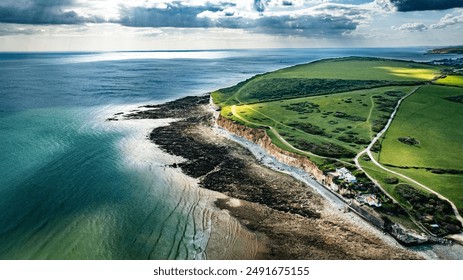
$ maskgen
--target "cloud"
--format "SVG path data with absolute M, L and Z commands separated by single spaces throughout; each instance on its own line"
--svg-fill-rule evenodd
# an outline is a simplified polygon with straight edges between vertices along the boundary
M 343 36 L 351 33 L 356 30 L 358 26 L 366 22 L 374 11 L 367 5 L 358 5 L 369 0 L 245 0 L 177 0 L 173 1 L 153 0 L 135 0 L 129 1 L 119 0 L 49 0 L 0 0 L 0 23 L 25 24 L 32 25 L 82 25 L 88 23 L 111 23 L 129 27 L 145 28 L 179 28 L 183 29 L 204 28 L 240 29 L 250 33 L 310 37 L 320 37 Z M 356 3 L 354 4 L 339 4 L 339 2 Z
M 431 25 L 432 30 L 433 29 L 442 29 L 452 25 L 463 24 L 463 9 L 458 9 L 458 10 L 452 13 L 446 14 L 438 23 Z
M 418 32 L 422 32 L 428 30 L 428 28 L 425 24 L 421 23 L 404 23 L 406 24 L 402 24 L 400 27 L 396 28 L 393 27 L 393 29 L 404 31 Z
M 248 29 L 253 32 L 260 33 L 278 35 L 289 35 L 309 37 L 326 37 L 346 34 L 354 31 L 357 27 L 358 24 L 344 17 L 326 16 L 321 17 L 310 15 L 305 15 L 295 18 L 289 15 L 283 16 L 272 16 L 266 17 L 256 20 L 254 28 Z
M 206 11 L 213 12 L 223 11 L 225 7 L 215 5 L 193 6 L 186 6 L 177 1 L 172 3 L 168 3 L 165 7 L 158 8 L 158 7 L 147 8 L 143 7 L 129 7 L 123 6 L 120 11 L 121 17 L 117 22 L 125 26 L 138 27 L 165 27 L 188 28 L 205 28 L 212 27 L 212 22 L 206 18 L 198 17 L 198 15 Z
M 85 25 L 30 25 L 20 24 L 4 23 L 0 23 L 0 36 L 25 35 L 32 35 L 55 36 L 66 36 L 70 34 L 87 34 L 89 28 Z
M 447 9 L 463 7 L 463 0 L 376 0 L 376 3 L 382 7 L 389 10 L 396 10 L 400 12 L 418 11 L 433 10 L 443 10 Z
M 4 36 L 17 35 L 34 35 L 42 32 L 39 31 L 34 29 L 28 28 L 20 28 L 13 26 L 12 26 L 9 24 L 1 24 L 0 27 L 0 37 Z
M 266 0 L 254 0 L 254 4 L 253 5 L 256 11 L 261 12 L 263 12 L 265 9 L 266 4 L 270 1 Z
M 242 29 L 250 32 L 277 35 L 310 36 L 308 37 L 343 35 L 348 34 L 356 29 L 359 24 L 367 17 L 369 11 L 354 5 L 330 4 L 321 4 L 310 8 L 287 11 L 283 10 L 271 11 L 266 10 L 265 6 L 268 1 L 253 1 L 254 9 L 250 10 L 242 9 L 231 3 L 212 4 L 208 3 L 195 6 L 187 6 L 180 2 L 170 3 L 163 7 L 146 8 L 142 7 L 122 7 L 121 12 L 121 19 L 117 22 L 125 26 L 140 27 L 155 27 L 160 28 L 164 27 L 185 28 L 215 28 Z M 292 6 L 287 3 L 280 2 L 285 6 Z
M 7 23 L 30 24 L 82 24 L 88 22 L 96 23 L 104 21 L 100 18 L 95 16 L 87 17 L 80 16 L 77 12 L 72 9 L 74 7 L 78 4 L 76 0 L 36 0 L 32 1 L 28 0 L 3 0 L 0 4 L 0 22 Z

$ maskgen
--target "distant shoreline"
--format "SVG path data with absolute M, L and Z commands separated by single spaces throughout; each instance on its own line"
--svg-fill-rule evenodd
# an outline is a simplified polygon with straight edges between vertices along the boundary
M 433 49 L 428 51 L 427 53 L 432 54 L 463 54 L 463 46 L 455 46 L 453 47 L 449 47 Z

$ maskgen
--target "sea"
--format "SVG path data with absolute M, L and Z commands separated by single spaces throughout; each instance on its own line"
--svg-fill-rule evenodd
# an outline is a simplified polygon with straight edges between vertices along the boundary
M 233 85 L 254 75 L 294 65 L 326 58 L 349 56 L 370 56 L 421 61 L 453 57 L 449 55 L 427 55 L 425 47 L 412 48 L 330 49 L 279 49 L 233 50 L 56 53 L 0 53 L 0 259 L 181 259 L 242 258 L 249 257 L 236 252 L 253 238 L 230 217 L 213 207 L 212 203 L 218 194 L 197 188 L 195 181 L 166 166 L 181 159 L 167 155 L 146 138 L 151 129 L 168 122 L 147 120 L 110 122 L 105 120 L 120 112 L 128 112 L 146 104 L 158 104 L 186 96 L 204 94 L 219 88 Z M 212 241 L 229 247 L 228 253 L 223 247 L 210 245 Z M 225 236 L 213 231 L 221 226 Z

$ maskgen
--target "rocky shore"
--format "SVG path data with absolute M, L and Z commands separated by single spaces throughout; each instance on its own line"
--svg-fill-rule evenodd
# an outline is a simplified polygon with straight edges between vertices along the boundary
M 348 214 L 342 213 L 332 207 L 308 186 L 286 174 L 274 171 L 260 164 L 248 150 L 214 131 L 215 118 L 208 107 L 209 95 L 195 97 L 187 97 L 160 105 L 146 106 L 126 114 L 114 116 L 111 120 L 132 119 L 160 119 L 169 118 L 180 119 L 168 126 L 155 128 L 148 136 L 150 140 L 166 152 L 186 159 L 171 165 L 170 168 L 180 168 L 183 173 L 198 180 L 200 187 L 225 194 L 228 198 L 218 199 L 215 204 L 219 209 L 226 210 L 249 230 L 255 233 L 261 248 L 254 257 L 258 259 L 419 259 L 420 256 L 401 247 L 383 236 L 381 232 L 369 229 L 352 221 Z

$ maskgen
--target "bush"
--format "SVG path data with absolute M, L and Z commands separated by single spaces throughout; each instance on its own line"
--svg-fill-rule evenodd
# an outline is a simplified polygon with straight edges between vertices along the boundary
M 410 212 L 414 218 L 418 220 L 430 231 L 436 234 L 441 234 L 458 233 L 462 227 L 461 223 L 455 219 L 452 207 L 447 201 L 439 199 L 435 194 L 428 194 L 416 189 L 412 186 L 407 184 L 398 184 L 395 191 L 402 201 L 409 203 L 412 208 Z M 439 228 L 431 227 L 428 219 L 431 218 L 432 222 L 439 225 Z
M 412 146 L 419 145 L 420 143 L 419 141 L 414 138 L 413 138 L 409 136 L 405 137 L 399 137 L 398 140 L 402 143 Z
M 376 141 L 378 142 L 374 142 L 376 143 L 372 146 L 371 151 L 376 153 L 381 151 L 381 145 L 379 141 Z
M 316 79 L 294 78 L 275 78 L 271 79 L 266 79 L 254 80 L 250 83 L 246 85 L 246 93 L 249 95 L 250 99 L 256 99 L 262 101 L 276 100 L 325 94 L 344 92 L 362 89 L 377 88 L 377 87 L 397 85 L 410 85 L 415 83 L 413 82 L 402 82 L 382 80 L 354 80 L 332 79 Z M 227 92 L 238 90 L 233 87 L 227 89 Z
M 317 144 L 309 142 L 304 139 L 299 140 L 295 140 L 293 145 L 297 148 L 303 150 L 309 151 L 315 154 L 328 157 L 339 158 L 350 158 L 355 157 L 355 153 L 340 146 L 330 143 Z
M 385 183 L 390 184 L 395 184 L 399 183 L 399 179 L 396 177 L 386 177 L 384 180 Z

